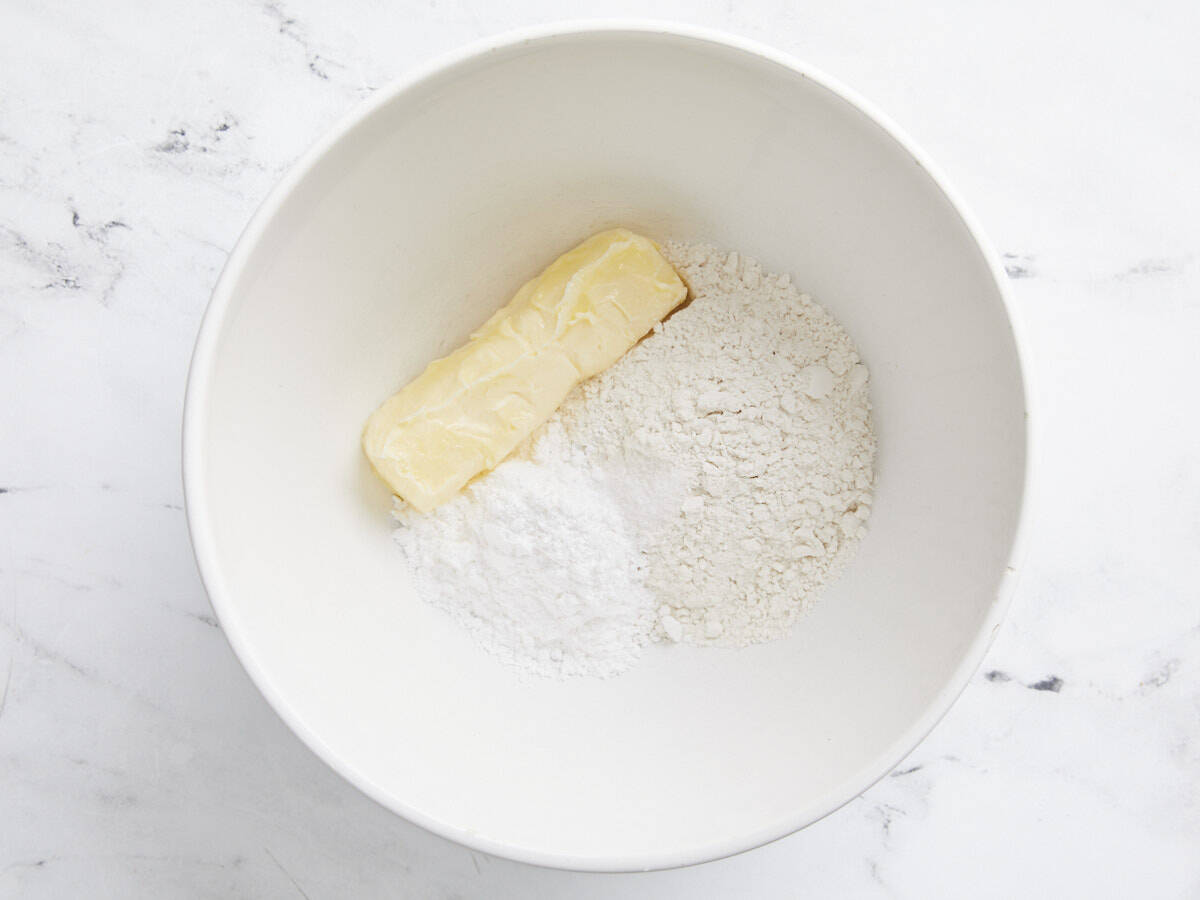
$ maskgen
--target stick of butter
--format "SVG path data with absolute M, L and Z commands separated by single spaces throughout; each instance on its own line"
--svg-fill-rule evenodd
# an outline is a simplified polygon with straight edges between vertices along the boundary
M 362 440 L 364 451 L 377 473 L 395 493 L 424 513 L 454 496 L 471 478 L 496 466 L 555 411 L 576 384 L 613 364 L 686 297 L 686 286 L 652 241 L 623 228 L 598 233 L 551 263 L 541 274 L 527 283 L 458 350 L 430 364 L 423 373 L 380 406 L 367 421 Z

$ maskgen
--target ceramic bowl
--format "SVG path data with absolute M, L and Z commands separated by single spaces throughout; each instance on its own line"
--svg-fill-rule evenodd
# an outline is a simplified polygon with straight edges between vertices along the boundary
M 1001 268 L 970 216 L 921 152 L 866 101 L 805 65 L 741 40 L 692 29 L 637 24 L 587 25 L 527 31 L 466 49 L 381 92 L 310 151 L 271 194 L 233 251 L 202 324 L 188 385 L 183 445 L 187 511 L 197 560 L 221 626 L 255 683 L 291 728 L 336 771 L 386 807 L 439 834 L 483 851 L 543 865 L 590 870 L 634 870 L 696 863 L 751 848 L 808 825 L 859 794 L 903 758 L 945 713 L 980 661 L 1002 617 L 1014 578 L 1028 466 L 1029 420 L 1020 351 Z M 662 239 L 702 240 L 758 257 L 772 271 L 789 273 L 845 324 L 870 368 L 879 446 L 877 496 L 868 534 L 850 568 L 787 640 L 736 651 L 653 645 L 635 669 L 613 680 L 521 681 L 412 590 L 390 535 L 390 498 L 358 448 L 363 421 L 381 400 L 457 344 L 547 262 L 592 232 L 620 224 Z

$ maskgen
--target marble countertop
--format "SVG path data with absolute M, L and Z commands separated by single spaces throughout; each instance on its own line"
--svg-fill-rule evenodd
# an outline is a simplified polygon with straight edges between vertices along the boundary
M 189 551 L 179 479 L 179 423 L 189 352 L 213 282 L 246 220 L 287 165 L 334 121 L 385 82 L 443 50 L 514 26 L 595 12 L 582 2 L 215 0 L 208 3 L 39 0 L 0 7 L 0 383 L 6 387 L 0 409 L 0 897 L 511 898 L 544 897 L 1200 897 L 1200 433 L 1195 414 L 1200 373 L 1200 66 L 1194 45 L 1200 18 L 1196 4 L 935 3 L 666 0 L 654 14 L 721 28 L 776 44 L 841 78 L 887 109 L 944 168 L 1003 252 L 1031 341 L 1042 427 L 1033 547 L 1010 617 L 962 700 L 904 764 L 856 801 L 807 830 L 742 856 L 684 871 L 602 877 L 541 870 L 470 852 L 394 817 L 339 780 L 281 724 L 241 670 L 213 618 Z M 618 1 L 606 14 L 640 14 L 645 5 Z

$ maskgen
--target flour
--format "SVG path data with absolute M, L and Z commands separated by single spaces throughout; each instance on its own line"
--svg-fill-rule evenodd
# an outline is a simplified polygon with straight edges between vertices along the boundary
M 871 509 L 874 447 L 867 374 L 848 335 L 828 313 L 783 277 L 764 274 L 756 261 L 703 246 L 668 244 L 663 250 L 689 286 L 692 298 L 609 370 L 580 386 L 514 456 L 427 517 L 398 505 L 398 541 L 424 594 L 470 629 L 485 648 L 516 668 L 548 675 L 614 675 L 630 666 L 649 640 L 736 647 L 782 637 L 852 556 Z

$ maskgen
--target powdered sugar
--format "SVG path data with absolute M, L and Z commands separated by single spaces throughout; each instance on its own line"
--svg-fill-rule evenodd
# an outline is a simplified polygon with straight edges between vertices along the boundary
M 636 536 L 601 473 L 561 462 L 535 463 L 518 459 L 507 461 L 429 515 L 398 506 L 396 538 L 425 598 L 449 613 L 503 662 L 541 674 L 608 676 L 624 670 L 635 660 L 653 627 L 653 600 L 640 575 Z
M 849 338 L 831 316 L 782 277 L 766 275 L 755 261 L 704 247 L 670 244 L 663 250 L 688 283 L 693 298 L 611 368 L 578 388 L 514 456 L 427 517 L 399 506 L 398 539 L 424 594 L 472 630 L 485 648 L 517 667 L 542 674 L 614 674 L 628 667 L 649 639 L 735 646 L 781 637 L 852 555 L 870 511 L 874 446 L 867 395 L 868 374 Z

